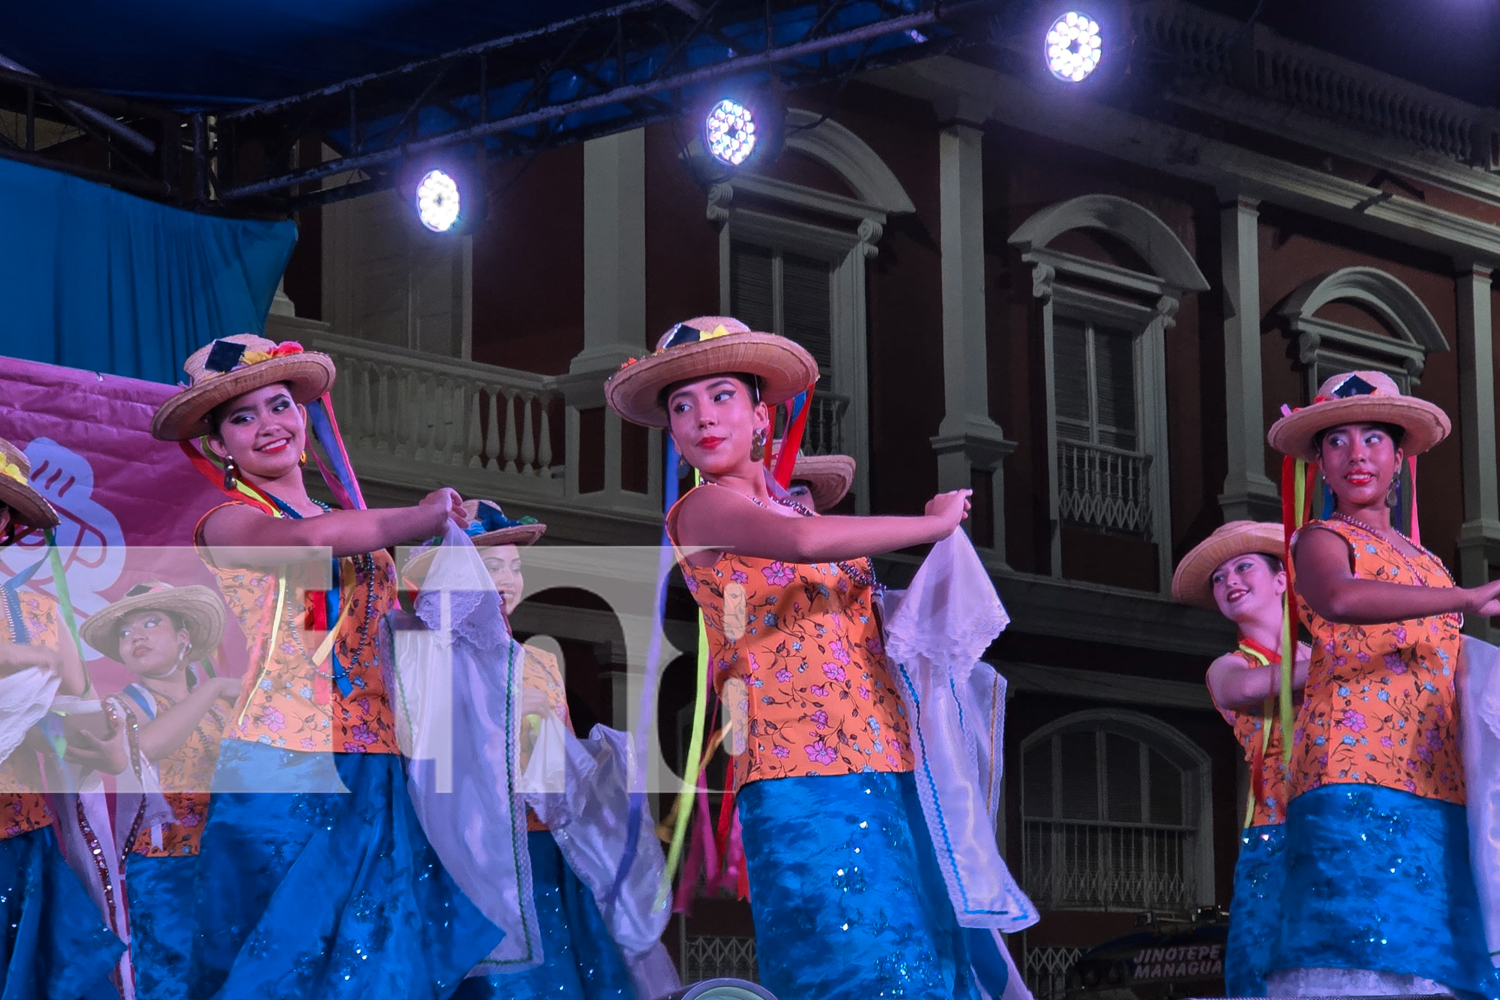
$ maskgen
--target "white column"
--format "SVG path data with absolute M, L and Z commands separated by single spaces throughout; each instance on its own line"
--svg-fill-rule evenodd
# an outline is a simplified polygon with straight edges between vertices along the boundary
M 991 477 L 993 510 L 974 513 L 990 520 L 994 556 L 1005 561 L 1003 459 L 1016 448 L 989 415 L 984 277 L 982 130 L 970 124 L 953 124 L 940 132 L 940 225 L 943 357 L 945 412 L 937 436 L 930 439 L 938 460 L 939 488 L 944 491 L 972 487 L 976 474 Z
M 645 131 L 637 129 L 584 142 L 584 349 L 570 362 L 570 375 L 577 376 L 568 389 L 568 454 L 578 456 L 579 411 L 603 406 L 602 382 L 629 358 L 639 357 L 647 350 L 645 320 Z M 621 421 L 612 411 L 606 411 L 604 432 L 605 490 L 617 502 L 631 507 L 651 500 L 621 493 Z M 649 477 L 656 500 L 659 504 L 660 434 L 651 435 Z M 567 493 L 576 496 L 578 472 L 575 461 L 568 466 Z
M 1219 500 L 1225 521 L 1240 520 L 1277 521 L 1282 516 L 1277 488 L 1265 474 L 1266 432 L 1263 410 L 1260 332 L 1261 317 L 1258 257 L 1258 201 L 1241 196 L 1221 207 L 1221 256 L 1226 315 L 1224 325 L 1227 476 Z
M 1497 447 L 1493 344 L 1491 270 L 1485 267 L 1462 266 L 1457 276 L 1460 395 L 1459 435 L 1462 452 L 1462 476 L 1465 519 L 1459 535 L 1459 576 L 1461 585 L 1474 586 L 1490 581 L 1491 566 L 1500 561 L 1500 488 L 1497 484 Z M 1483 619 L 1471 618 L 1468 631 L 1488 638 L 1491 630 Z

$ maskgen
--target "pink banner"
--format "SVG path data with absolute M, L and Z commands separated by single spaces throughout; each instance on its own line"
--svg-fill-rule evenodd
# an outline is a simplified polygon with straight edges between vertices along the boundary
M 31 464 L 31 483 L 58 511 L 61 521 L 55 535 L 79 623 L 136 584 L 157 578 L 176 586 L 199 582 L 214 588 L 214 579 L 192 551 L 192 534 L 199 518 L 225 497 L 192 466 L 176 444 L 156 441 L 149 430 L 156 407 L 176 390 L 174 386 L 0 357 L 0 435 L 25 452 Z M 57 597 L 42 537 L 35 533 L 16 545 L 0 550 L 0 580 L 42 563 L 26 588 Z M 103 693 L 119 690 L 128 678 L 124 667 L 86 649 L 93 677 Z M 216 665 L 226 674 L 243 671 L 244 642 L 231 617 L 225 640 L 230 662 Z

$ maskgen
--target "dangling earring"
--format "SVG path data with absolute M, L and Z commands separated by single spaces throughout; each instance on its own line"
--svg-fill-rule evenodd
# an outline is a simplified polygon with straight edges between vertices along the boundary
M 750 457 L 752 461 L 758 462 L 763 461 L 765 454 L 765 448 L 767 437 L 765 430 L 757 430 L 752 438 L 752 445 L 750 451 Z
M 299 460 L 299 467 L 306 467 L 308 460 L 308 455 L 305 449 L 301 454 Z
M 232 456 L 226 455 L 224 472 L 223 487 L 226 491 L 233 491 L 236 486 L 236 481 L 239 471 L 238 467 Z
M 679 456 L 677 464 L 677 477 L 679 480 L 687 477 L 693 469 L 684 457 Z
M 1400 489 L 1401 479 L 1399 469 L 1392 480 L 1385 499 L 1385 504 L 1388 508 L 1393 509 L 1397 507 L 1400 501 Z

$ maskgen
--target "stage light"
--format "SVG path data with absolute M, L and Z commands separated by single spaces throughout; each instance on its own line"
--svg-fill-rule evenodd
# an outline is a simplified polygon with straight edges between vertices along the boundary
M 1081 82 L 1097 68 L 1102 56 L 1102 34 L 1099 23 L 1088 15 L 1075 11 L 1070 11 L 1055 20 L 1047 32 L 1045 43 L 1045 58 L 1050 71 L 1057 79 L 1074 83 Z
M 732 168 L 741 166 L 754 152 L 757 146 L 756 124 L 754 114 L 748 106 L 731 99 L 723 99 L 714 104 L 705 117 L 704 126 L 704 141 L 709 152 L 719 163 Z
M 445 233 L 453 228 L 461 213 L 461 193 L 457 181 L 443 170 L 434 168 L 424 172 L 415 189 L 415 204 L 419 220 L 429 230 L 436 233 Z

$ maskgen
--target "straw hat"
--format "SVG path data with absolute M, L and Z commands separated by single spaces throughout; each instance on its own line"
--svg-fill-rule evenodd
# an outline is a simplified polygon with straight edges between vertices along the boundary
M 166 583 L 152 582 L 132 587 L 125 596 L 87 618 L 79 628 L 80 635 L 88 645 L 114 660 L 123 662 L 120 652 L 118 631 L 120 623 L 131 615 L 147 611 L 167 612 L 180 618 L 189 633 L 191 645 L 185 659 L 191 661 L 205 658 L 220 644 L 225 626 L 225 606 L 219 595 L 204 585 L 174 587 Z
M 1249 553 L 1258 553 L 1282 559 L 1284 551 L 1284 530 L 1282 524 L 1241 520 L 1224 524 L 1189 552 L 1178 564 L 1172 582 L 1172 594 L 1175 600 L 1212 610 L 1218 610 L 1213 594 L 1211 579 L 1217 567 L 1230 558 Z
M 10 508 L 12 512 L 12 520 L 28 528 L 44 529 L 54 527 L 59 523 L 58 515 L 52 506 L 30 483 L 30 463 L 25 454 L 7 441 L 0 439 L 0 503 Z
M 499 505 L 490 500 L 468 500 L 461 506 L 470 524 L 466 531 L 476 548 L 481 548 L 506 545 L 531 546 L 547 531 L 547 526 L 529 517 L 514 519 L 507 517 Z M 417 581 L 425 574 L 427 564 L 437 551 L 437 545 L 430 543 L 411 555 L 403 568 L 403 575 Z
M 1435 404 L 1401 393 L 1395 382 L 1386 374 L 1374 371 L 1355 371 L 1334 376 L 1323 383 L 1311 405 L 1293 411 L 1274 422 L 1267 436 L 1270 445 L 1284 454 L 1312 462 L 1319 459 L 1313 440 L 1319 432 L 1348 423 L 1384 423 L 1402 427 L 1405 432 L 1401 447 L 1406 456 L 1413 457 L 1430 449 L 1451 434 L 1451 422 L 1447 414 Z
M 207 418 L 212 409 L 237 397 L 267 385 L 282 382 L 290 384 L 293 400 L 304 405 L 330 389 L 336 375 L 333 360 L 325 353 L 305 351 L 297 342 L 278 343 L 248 332 L 219 339 L 192 353 L 183 365 L 191 384 L 162 404 L 152 420 L 152 435 L 161 440 L 187 440 L 211 432 Z
M 798 453 L 791 478 L 793 482 L 803 481 L 809 484 L 813 508 L 820 513 L 838 504 L 849 493 L 854 477 L 856 460 L 846 455 L 807 455 Z M 778 438 L 773 447 L 774 452 L 779 454 L 783 442 Z
M 624 419 L 649 427 L 668 427 L 669 419 L 661 394 L 668 386 L 684 381 L 717 374 L 749 374 L 759 377 L 760 401 L 773 406 L 802 393 L 820 377 L 815 359 L 797 343 L 780 335 L 751 331 L 744 323 L 729 317 L 700 317 L 679 323 L 660 338 L 652 355 L 627 362 L 604 383 L 606 402 Z

